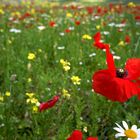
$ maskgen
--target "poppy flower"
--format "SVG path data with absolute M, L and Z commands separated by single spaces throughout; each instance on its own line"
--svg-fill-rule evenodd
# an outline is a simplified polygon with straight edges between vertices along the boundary
M 49 24 L 50 27 L 53 27 L 57 24 L 53 21 L 50 21 Z
M 70 137 L 66 139 L 69 140 L 82 140 L 82 135 L 83 135 L 81 131 L 77 130 L 74 130 Z M 87 140 L 98 140 L 98 138 L 96 137 L 88 137 Z
M 126 35 L 125 37 L 125 41 L 128 45 L 131 41 L 130 36 L 128 35 Z
M 78 20 L 76 21 L 75 22 L 75 23 L 77 26 L 80 25 L 80 21 Z
M 98 140 L 98 138 L 96 137 L 88 137 L 87 140 Z
M 92 14 L 94 10 L 93 7 L 86 7 L 86 11 L 87 9 L 88 14 Z
M 105 49 L 106 51 L 106 57 L 107 65 L 107 69 L 103 70 L 100 70 L 94 73 L 93 77 L 93 81 L 92 86 L 95 92 L 100 94 L 113 101 L 124 102 L 128 100 L 130 98 L 135 95 L 140 94 L 140 87 L 139 89 L 140 83 L 140 78 L 139 80 L 140 74 L 140 59 L 136 58 L 132 58 L 127 60 L 126 64 L 124 69 L 118 68 L 116 68 L 114 62 L 112 54 L 110 52 L 109 45 L 107 44 L 105 44 L 100 41 L 101 37 L 100 32 L 97 32 L 94 37 L 93 37 L 95 41 L 94 46 L 100 49 Z
M 69 29 L 65 29 L 66 34 L 67 33 L 70 33 L 72 31 Z
M 135 20 L 140 20 L 140 16 L 135 16 Z
M 27 13 L 24 14 L 18 19 L 23 20 L 26 18 L 31 17 L 31 14 L 27 12 Z
M 46 102 L 41 103 L 39 107 L 40 112 L 53 107 L 57 102 L 59 100 L 59 96 L 54 96 L 53 99 L 50 100 Z

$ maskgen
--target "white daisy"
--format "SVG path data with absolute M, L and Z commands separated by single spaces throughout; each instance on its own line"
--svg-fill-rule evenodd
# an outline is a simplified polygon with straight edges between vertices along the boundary
M 116 138 L 123 137 L 127 137 L 128 139 L 126 140 L 140 140 L 140 128 L 136 128 L 138 127 L 136 125 L 132 125 L 132 126 L 133 127 L 129 128 L 127 123 L 124 121 L 122 121 L 122 123 L 123 127 L 121 127 L 118 123 L 114 123 L 118 126 L 116 127 L 112 128 L 118 132 L 115 136 Z
M 45 29 L 47 27 L 41 25 L 41 26 L 36 27 L 41 31 Z
M 21 30 L 19 29 L 13 28 L 8 31 L 10 32 L 17 33 L 21 33 Z

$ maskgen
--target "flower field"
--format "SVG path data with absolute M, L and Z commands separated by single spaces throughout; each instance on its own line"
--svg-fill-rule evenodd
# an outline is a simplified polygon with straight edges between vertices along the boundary
M 0 140 L 98 140 L 127 140 L 140 140 L 140 5 L 132 2 L 125 4 L 118 3 L 118 4 L 109 3 L 100 5 L 76 3 L 68 3 L 64 4 L 44 2 L 37 4 L 29 1 L 19 5 L 5 4 L 0 4 L 0 96 Z

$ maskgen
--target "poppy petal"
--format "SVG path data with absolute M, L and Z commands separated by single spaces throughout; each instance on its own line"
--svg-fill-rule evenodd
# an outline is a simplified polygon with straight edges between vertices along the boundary
M 66 139 L 69 140 L 82 140 L 82 132 L 78 130 L 74 130 L 70 137 Z
M 125 68 L 128 72 L 128 79 L 133 80 L 138 80 L 136 79 L 140 78 L 140 59 L 136 58 L 132 58 L 127 60 Z
M 41 111 L 48 109 L 54 106 L 59 99 L 59 96 L 54 96 L 53 99 L 46 102 L 40 104 L 39 109 Z
M 97 72 L 96 71 L 94 75 L 93 76 L 93 85 L 92 85 L 95 92 L 96 92 L 100 94 L 113 101 L 124 102 L 128 100 L 130 98 L 135 95 L 137 95 L 139 89 L 138 88 L 136 84 L 128 80 L 119 78 L 117 77 L 113 77 L 108 70 L 101 70 Z
M 96 137 L 88 137 L 87 140 L 98 140 L 98 138 Z

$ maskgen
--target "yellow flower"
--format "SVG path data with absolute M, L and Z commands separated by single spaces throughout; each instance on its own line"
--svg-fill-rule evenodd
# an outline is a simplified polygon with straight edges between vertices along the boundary
M 30 11 L 31 14 L 35 14 L 35 9 L 31 9 L 31 13 Z
M 28 98 L 26 101 L 27 103 L 36 104 L 37 107 L 39 103 L 40 104 L 38 100 L 39 99 L 32 97 L 34 98 Z
M 70 62 L 66 61 L 68 60 L 60 59 L 60 63 L 62 64 L 64 71 L 66 71 L 70 70 Z
M 97 25 L 96 28 L 98 30 L 102 27 L 99 25 Z
M 65 98 L 70 99 L 71 95 L 68 93 L 68 90 L 64 89 L 63 88 L 62 93 L 64 95 L 61 95 Z
M 9 91 L 6 91 L 5 95 L 9 97 L 11 94 Z
M 34 53 L 29 53 L 28 56 L 28 60 L 34 60 L 36 57 Z
M 128 5 L 128 7 L 136 7 L 136 6 L 133 2 L 129 2 Z
M 38 107 L 37 106 L 33 106 L 32 110 L 33 110 L 34 113 L 37 113 L 38 111 Z
M 31 98 L 36 94 L 32 93 L 26 93 L 26 97 L 27 95 L 30 99 Z
M 92 38 L 90 35 L 86 34 L 85 33 L 82 37 L 82 39 L 84 39 L 91 40 Z
M 66 17 L 70 18 L 74 16 L 70 13 L 68 13 L 67 12 Z
M 3 102 L 4 100 L 3 96 L 0 95 L 0 101 Z
M 3 9 L 0 9 L 0 14 L 4 14 L 4 13 Z
M 120 41 L 118 45 L 121 46 L 125 46 L 125 42 L 124 41 Z
M 74 85 L 80 85 L 80 83 L 81 79 L 77 76 L 72 76 L 71 79 Z
M 11 16 L 15 17 L 14 16 L 20 17 L 21 15 L 21 13 L 17 11 L 18 12 L 13 12 L 12 11 Z
M 39 102 L 37 98 L 31 98 L 30 101 L 32 104 L 37 104 Z

